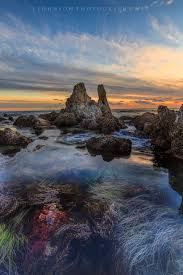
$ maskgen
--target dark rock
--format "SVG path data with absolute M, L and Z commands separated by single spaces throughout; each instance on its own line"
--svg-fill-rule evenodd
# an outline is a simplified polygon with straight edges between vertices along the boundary
M 74 126 L 78 124 L 78 122 L 75 115 L 73 114 L 75 113 L 71 113 L 65 112 L 66 113 L 61 113 L 54 122 L 54 124 L 58 127 L 69 127 Z
M 98 155 L 103 154 L 105 155 L 110 154 L 118 156 L 125 156 L 130 155 L 131 151 L 132 145 L 131 141 L 127 139 L 123 139 L 111 136 L 103 136 L 101 137 L 94 137 L 87 141 L 86 145 L 88 150 L 91 154 Z
M 38 145 L 34 148 L 33 152 L 37 151 L 44 147 L 46 145 Z
M 8 119 L 13 122 L 14 120 L 13 116 L 8 116 Z
M 109 134 L 123 128 L 123 129 L 127 127 L 126 126 L 123 121 L 119 121 L 119 119 L 118 119 L 112 115 L 110 115 L 106 116 L 108 115 L 101 117 L 98 121 L 99 128 L 101 132 L 105 134 Z
M 137 130 L 144 131 L 145 124 L 147 125 L 145 126 L 152 124 L 150 125 L 154 124 L 158 117 L 156 114 L 147 112 L 141 115 L 136 116 L 133 121 L 134 125 L 135 126 Z M 149 124 L 146 124 L 147 123 Z
M 16 145 L 25 146 L 29 144 L 30 142 L 31 144 L 31 139 L 28 138 L 22 135 L 16 131 L 14 131 L 9 128 L 5 128 L 4 130 L 0 130 L 0 145 Z
M 37 120 L 35 116 L 31 115 L 29 116 L 21 116 L 16 119 L 14 123 L 14 125 L 21 128 L 34 127 Z
M 54 111 L 46 114 L 43 114 L 39 115 L 39 117 L 45 120 L 47 120 L 51 122 L 54 122 L 57 118 L 59 115 L 59 113 Z

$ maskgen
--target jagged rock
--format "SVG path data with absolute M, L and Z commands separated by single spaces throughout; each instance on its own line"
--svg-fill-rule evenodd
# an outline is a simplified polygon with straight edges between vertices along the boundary
M 89 97 L 86 92 L 86 89 L 84 83 L 80 83 L 76 85 L 75 84 L 74 89 L 72 95 L 67 99 L 66 104 L 65 112 L 69 113 L 73 113 L 77 119 L 81 121 L 81 120 L 86 119 L 91 119 L 95 120 L 103 115 L 99 107 L 96 102 Z
M 54 122 L 55 125 L 57 125 L 57 127 L 69 127 L 74 126 L 78 124 L 78 120 L 77 120 L 75 115 L 73 114 L 75 113 L 71 113 L 65 112 L 66 113 L 61 113 L 56 119 Z
M 39 117 L 45 120 L 47 120 L 51 122 L 55 121 L 59 115 L 59 113 L 54 111 L 46 114 L 43 114 L 39 115 Z
M 66 104 L 65 113 L 70 113 L 74 114 L 75 119 L 79 122 L 81 127 L 92 130 L 98 130 L 104 133 L 111 133 L 121 128 L 125 128 L 125 125 L 123 121 L 118 121 L 120 120 L 113 116 L 108 103 L 105 90 L 103 85 L 98 85 L 98 93 L 99 99 L 97 103 L 88 96 L 86 90 L 84 83 L 80 83 L 74 86 L 73 94 L 67 100 Z
M 16 119 L 14 123 L 15 126 L 22 128 L 30 127 L 34 127 L 35 124 L 37 120 L 35 116 L 31 115 L 29 116 L 21 116 Z
M 105 89 L 103 85 L 101 84 L 102 85 L 98 85 L 98 98 L 99 96 L 98 104 L 101 110 L 103 115 L 105 116 L 106 115 L 112 115 L 112 113 L 110 107 L 108 103 Z
M 132 144 L 130 140 L 128 139 L 123 139 L 111 136 L 104 136 L 100 137 L 94 137 L 88 140 L 86 144 L 87 148 L 89 152 L 95 155 L 105 154 L 109 154 L 118 155 L 116 156 L 124 155 L 125 156 L 130 154 L 131 152 Z
M 16 131 L 14 131 L 9 128 L 5 128 L 4 130 L 0 130 L 0 145 L 16 145 L 25 146 L 32 142 L 31 139 L 28 138 L 22 135 Z

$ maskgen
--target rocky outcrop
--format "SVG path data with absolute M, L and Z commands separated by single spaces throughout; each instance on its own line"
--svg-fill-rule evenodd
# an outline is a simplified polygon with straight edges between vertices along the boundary
M 88 96 L 86 90 L 84 83 L 80 83 L 74 86 L 73 94 L 67 99 L 66 104 L 65 112 L 68 117 L 68 114 L 73 114 L 75 119 L 79 122 L 81 127 L 91 130 L 96 130 L 106 134 L 111 133 L 121 128 L 125 128 L 125 125 L 123 121 L 118 121 L 120 120 L 113 116 L 108 103 L 105 90 L 103 85 L 98 85 L 98 93 L 99 99 L 97 103 Z M 70 126 L 73 126 L 72 122 Z M 61 124 L 60 126 L 62 126 L 62 122 Z M 63 117 L 63 115 L 60 116 Z
M 104 136 L 100 137 L 94 137 L 88 140 L 86 144 L 88 151 L 92 154 L 97 155 L 110 154 L 118 156 L 126 156 L 130 154 L 131 152 L 132 144 L 130 140 L 129 139 L 125 139 L 119 138 L 112 136 Z
M 67 99 L 66 104 L 65 112 L 68 113 L 73 113 L 75 116 L 77 120 L 81 121 L 84 119 L 91 119 L 95 120 L 102 116 L 102 113 L 99 107 L 96 102 L 89 97 L 86 92 L 86 89 L 84 83 L 80 83 L 76 85 L 75 84 L 72 95 Z
M 0 145 L 10 145 L 25 146 L 32 142 L 31 139 L 28 138 L 22 135 L 16 131 L 14 131 L 9 128 L 5 128 L 4 130 L 0 130 Z
M 64 113 L 60 113 L 60 115 L 58 116 L 54 122 L 54 124 L 58 127 L 70 127 L 74 126 L 78 124 L 78 119 L 77 121 L 76 117 L 74 113 L 70 113 L 66 112 Z

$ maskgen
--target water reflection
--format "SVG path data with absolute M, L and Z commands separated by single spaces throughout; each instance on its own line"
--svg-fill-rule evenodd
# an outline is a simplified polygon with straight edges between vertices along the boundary
M 11 158 L 0 155 L 1 165 L 0 170 L 1 188 L 0 197 L 0 268 L 1 274 L 32 274 L 95 275 L 143 275 L 182 274 L 181 264 L 174 264 L 182 261 L 182 238 L 180 234 L 183 230 L 182 219 L 178 211 L 183 193 L 182 183 L 183 175 L 183 164 L 160 156 L 155 156 L 149 148 L 142 146 L 138 147 L 140 140 L 135 139 L 132 153 L 129 158 L 114 158 L 107 162 L 103 160 L 101 156 L 92 156 L 85 150 L 76 148 L 77 144 L 88 138 L 88 133 L 62 136 L 60 130 L 46 130 L 39 138 L 35 138 L 32 144 Z M 70 145 L 63 144 L 64 137 Z

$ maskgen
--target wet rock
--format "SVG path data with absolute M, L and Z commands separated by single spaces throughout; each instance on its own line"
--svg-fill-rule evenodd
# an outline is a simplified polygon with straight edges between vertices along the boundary
M 89 152 L 97 155 L 100 154 L 112 154 L 120 156 L 121 155 L 129 155 L 131 152 L 132 145 L 131 141 L 127 139 L 123 139 L 111 136 L 103 136 L 101 137 L 94 137 L 87 141 L 86 145 Z
M 43 114 L 39 115 L 39 117 L 45 120 L 47 120 L 51 122 L 54 122 L 57 118 L 59 115 L 59 113 L 54 111 L 46 114 Z
M 14 123 L 14 125 L 21 128 L 34 127 L 37 120 L 35 116 L 31 115 L 29 116 L 21 116 L 16 119 Z
M 123 121 L 119 121 L 119 119 L 118 119 L 112 115 L 108 115 L 101 117 L 99 121 L 98 119 L 98 123 L 100 131 L 105 134 L 109 134 L 113 132 L 120 130 L 118 129 L 122 129 L 126 128 L 126 126 L 124 122 Z
M 46 145 L 42 145 L 38 144 L 34 149 L 33 152 L 37 151 L 44 147 Z
M 143 131 L 147 129 L 144 128 L 147 128 L 147 124 L 149 126 L 153 124 L 157 121 L 158 117 L 156 114 L 147 112 L 141 115 L 136 116 L 133 121 L 134 125 L 135 126 L 137 130 Z
M 28 138 L 22 135 L 16 131 L 14 131 L 9 128 L 5 128 L 4 130 L 0 130 L 0 145 L 18 145 L 25 146 L 29 144 L 30 142 L 31 144 L 31 139 Z
M 54 122 L 54 124 L 58 127 L 69 127 L 74 126 L 78 124 L 78 122 L 74 114 L 75 113 L 71 113 L 65 112 L 66 113 L 61 113 Z

